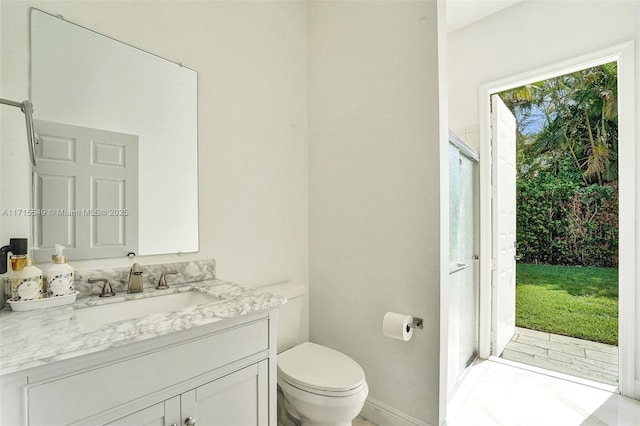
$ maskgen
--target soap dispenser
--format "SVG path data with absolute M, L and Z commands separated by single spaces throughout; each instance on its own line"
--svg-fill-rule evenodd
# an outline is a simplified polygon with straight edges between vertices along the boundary
M 49 297 L 55 297 L 73 294 L 74 290 L 74 268 L 66 263 L 66 259 L 63 254 L 64 246 L 57 244 L 55 246 L 55 254 L 51 256 L 54 263 L 46 272 L 47 284 L 47 293 Z

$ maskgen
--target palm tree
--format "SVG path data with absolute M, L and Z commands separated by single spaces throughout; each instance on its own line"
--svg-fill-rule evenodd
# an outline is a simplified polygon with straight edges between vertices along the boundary
M 617 103 L 617 63 L 610 63 L 601 66 L 588 69 L 581 72 L 582 79 L 577 82 L 575 89 L 576 106 L 578 110 L 575 117 L 584 116 L 582 123 L 584 129 L 582 133 L 586 138 L 584 155 L 582 162 L 585 177 L 597 179 L 599 184 L 617 179 L 617 153 L 618 147 L 617 120 L 618 116 Z M 580 123 L 579 118 L 576 122 L 576 128 Z
M 521 171 L 526 174 L 541 169 L 550 171 L 556 175 L 560 169 L 561 159 L 568 154 L 574 166 L 581 174 L 584 184 L 612 182 L 617 179 L 618 144 L 617 117 L 617 64 L 613 62 L 540 82 L 531 84 L 499 93 L 507 106 L 515 113 L 518 123 L 518 151 L 522 166 Z

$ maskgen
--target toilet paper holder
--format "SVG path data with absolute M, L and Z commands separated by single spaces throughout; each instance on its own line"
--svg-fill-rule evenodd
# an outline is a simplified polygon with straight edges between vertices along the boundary
M 411 324 L 408 324 L 408 327 L 413 328 L 423 329 L 423 320 L 422 318 L 412 317 L 413 320 Z

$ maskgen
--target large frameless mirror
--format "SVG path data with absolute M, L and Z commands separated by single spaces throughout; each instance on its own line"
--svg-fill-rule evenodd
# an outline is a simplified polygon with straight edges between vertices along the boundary
M 42 213 L 32 217 L 36 259 L 49 260 L 55 244 L 65 245 L 68 259 L 81 259 L 126 256 L 130 253 L 149 255 L 198 251 L 197 90 L 197 72 L 42 11 L 31 9 L 31 96 L 34 106 L 34 124 L 40 140 L 36 150 L 37 164 L 33 169 L 33 208 Z

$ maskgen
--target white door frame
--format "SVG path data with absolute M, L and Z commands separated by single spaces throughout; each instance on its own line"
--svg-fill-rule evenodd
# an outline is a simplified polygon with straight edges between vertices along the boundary
M 491 133 L 490 94 L 555 77 L 613 61 L 618 61 L 619 137 L 619 189 L 620 195 L 619 218 L 619 360 L 620 366 L 619 387 L 621 394 L 635 398 L 640 397 L 640 381 L 636 380 L 635 362 L 636 342 L 635 286 L 638 281 L 635 270 L 635 261 L 640 253 L 636 253 L 636 231 L 635 217 L 640 214 L 636 211 L 635 194 L 636 147 L 635 126 L 635 65 L 634 45 L 632 41 L 589 54 L 483 85 L 479 89 L 480 137 L 480 279 L 479 356 L 483 359 L 491 355 L 491 286 L 492 272 L 491 245 Z

